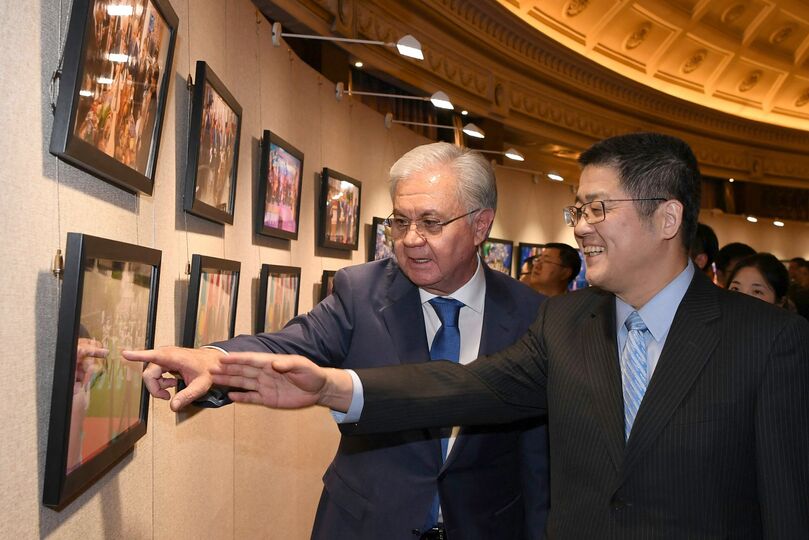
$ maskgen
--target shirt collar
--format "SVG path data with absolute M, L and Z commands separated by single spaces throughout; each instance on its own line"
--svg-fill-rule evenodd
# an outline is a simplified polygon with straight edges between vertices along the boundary
M 684 270 L 661 290 L 638 311 L 640 316 L 655 340 L 659 341 L 666 336 L 671 326 L 678 307 L 692 280 L 695 271 L 692 262 L 689 260 Z M 627 318 L 636 309 L 616 296 L 616 318 L 617 332 L 620 332 Z
M 485 276 L 479 256 L 477 259 L 477 268 L 475 274 L 462 286 L 451 294 L 446 296 L 448 298 L 454 298 L 478 313 L 482 313 L 484 309 L 485 295 Z M 422 305 L 437 296 L 419 287 L 419 293 Z

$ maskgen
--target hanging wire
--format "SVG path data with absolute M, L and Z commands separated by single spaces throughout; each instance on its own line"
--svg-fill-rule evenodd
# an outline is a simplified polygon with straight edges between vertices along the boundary
M 61 211 L 60 188 L 60 174 L 59 159 L 54 155 L 55 171 L 55 189 L 57 233 L 57 246 L 56 253 L 52 262 L 52 273 L 58 278 L 62 277 L 64 270 L 64 262 L 61 249 Z M 50 83 L 50 93 L 52 112 L 55 112 L 56 94 L 56 84 L 61 75 L 64 51 L 62 23 L 63 17 L 63 1 L 59 0 L 58 25 L 58 37 L 56 54 L 57 62 L 57 67 L 53 73 Z M 61 300 L 61 279 L 57 279 L 57 298 Z
M 259 123 L 260 131 L 263 135 L 263 108 L 261 63 L 262 59 L 261 52 L 260 27 L 261 21 L 259 10 L 257 8 L 255 12 L 256 18 L 256 35 L 258 84 L 259 108 Z M 258 254 L 259 264 L 263 264 L 261 244 L 257 241 L 255 244 Z M 258 201 L 262 208 L 261 215 L 264 216 L 266 201 Z M 260 178 L 259 183 L 266 183 L 267 178 Z M 260 154 L 263 159 L 263 148 L 260 149 Z M 263 138 L 259 141 L 259 146 L 261 147 Z M 259 170 L 262 170 L 262 164 L 260 164 Z M 256 196 L 261 192 L 260 188 Z

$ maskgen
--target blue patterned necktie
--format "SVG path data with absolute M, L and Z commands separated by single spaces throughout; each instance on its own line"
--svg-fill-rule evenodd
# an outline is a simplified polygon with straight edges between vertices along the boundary
M 628 331 L 626 342 L 620 359 L 623 383 L 623 391 L 625 415 L 625 438 L 628 439 L 641 402 L 644 396 L 647 385 L 647 356 L 646 337 L 647 327 L 637 311 L 633 311 L 624 323 Z
M 458 362 L 460 353 L 460 333 L 458 325 L 460 309 L 465 305 L 461 302 L 450 298 L 437 297 L 428 301 L 434 309 L 442 325 L 435 334 L 430 350 L 430 360 L 446 360 Z M 436 524 L 439 516 L 439 499 L 437 493 L 434 498 L 425 531 Z M 449 437 L 441 437 L 442 459 L 446 459 Z

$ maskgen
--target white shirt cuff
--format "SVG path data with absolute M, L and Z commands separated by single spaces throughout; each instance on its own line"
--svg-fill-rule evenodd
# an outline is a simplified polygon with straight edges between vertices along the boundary
M 352 377 L 353 387 L 352 399 L 348 409 L 345 413 L 331 410 L 332 416 L 336 423 L 341 424 L 355 423 L 359 420 L 364 406 L 364 395 L 361 381 L 357 374 L 349 368 L 345 371 Z
M 210 345 L 205 345 L 199 348 L 202 348 L 213 349 L 218 351 L 225 355 L 228 355 L 228 352 L 221 348 L 216 346 Z

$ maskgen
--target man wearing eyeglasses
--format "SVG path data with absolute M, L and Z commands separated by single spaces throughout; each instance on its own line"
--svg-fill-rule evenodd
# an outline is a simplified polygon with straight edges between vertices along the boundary
M 478 257 L 478 246 L 486 239 L 495 216 L 497 193 L 492 167 L 481 155 L 444 142 L 417 147 L 403 156 L 390 170 L 393 212 L 387 221 L 394 241 L 395 258 L 343 269 L 335 275 L 334 292 L 307 314 L 295 318 L 280 333 L 238 337 L 215 346 L 226 352 L 253 351 L 301 354 L 322 361 L 324 366 L 364 368 L 451 358 L 463 364 L 506 347 L 518 339 L 535 319 L 542 297 L 504 274 L 488 269 Z M 543 425 L 531 420 L 503 426 L 478 426 L 441 430 L 412 430 L 380 436 L 342 437 L 336 457 L 324 475 L 324 488 L 311 537 L 333 540 L 446 538 L 455 539 L 540 539 L 548 508 L 547 436 Z M 144 372 L 145 383 L 154 396 L 166 398 L 174 380 L 163 376 L 165 371 L 179 371 L 189 386 L 173 398 L 171 408 L 176 411 L 209 389 L 211 381 L 208 369 L 219 364 L 221 351 L 166 348 L 142 353 L 126 353 L 129 359 L 154 362 Z
M 577 251 L 569 245 L 562 243 L 549 243 L 544 245 L 540 254 L 534 258 L 528 283 L 534 290 L 547 297 L 556 296 L 566 293 L 569 286 L 579 273 L 581 268 L 581 260 Z
M 343 433 L 364 433 L 426 426 L 507 421 L 548 413 L 551 457 L 551 507 L 547 537 L 565 539 L 730 538 L 809 539 L 809 321 L 746 296 L 715 287 L 704 274 L 695 271 L 688 254 L 699 214 L 700 176 L 695 157 L 686 142 L 660 134 L 636 133 L 606 139 L 581 154 L 582 171 L 575 204 L 563 212 L 585 254 L 591 288 L 545 300 L 536 321 L 518 342 L 499 353 L 464 366 L 443 362 L 353 372 L 321 368 L 301 358 L 266 355 L 241 355 L 226 359 L 213 377 L 219 383 L 237 382 L 247 392 L 233 393 L 233 399 L 276 407 L 293 407 L 317 403 L 348 413 Z

